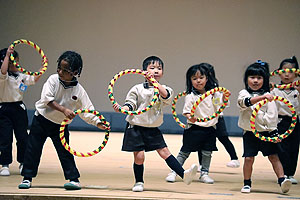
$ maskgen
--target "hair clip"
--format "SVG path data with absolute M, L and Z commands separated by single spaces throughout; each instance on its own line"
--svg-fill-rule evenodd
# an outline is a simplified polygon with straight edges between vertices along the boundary
M 266 63 L 260 60 L 257 60 L 256 63 L 261 64 L 259 65 L 264 66 L 265 64 Z

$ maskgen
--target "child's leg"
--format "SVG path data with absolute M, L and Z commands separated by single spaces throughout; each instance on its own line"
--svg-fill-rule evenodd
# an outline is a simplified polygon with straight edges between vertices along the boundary
M 208 174 L 210 166 L 211 160 L 212 151 L 201 150 L 203 151 L 201 151 L 202 157 L 202 164 L 200 178 L 199 177 L 200 182 L 206 183 L 209 184 L 213 184 L 214 182 L 214 181 L 211 177 L 210 178 Z
M 268 158 L 272 165 L 273 169 L 275 173 L 278 178 L 284 177 L 284 174 L 282 165 L 277 154 L 272 154 L 274 155 L 269 155 Z
M 176 158 L 182 167 L 183 165 L 184 164 L 186 160 L 189 156 L 191 152 L 186 152 L 180 151 L 177 156 Z
M 37 175 L 38 167 L 39 165 L 43 147 L 47 137 L 41 125 L 41 122 L 36 118 L 38 117 L 34 116 L 31 128 L 29 135 L 26 149 L 24 157 L 24 166 L 21 174 L 23 175 L 25 180 L 30 180 Z
M 62 144 L 57 130 L 56 129 L 57 134 L 51 135 L 50 138 L 51 138 L 57 152 L 61 165 L 62 166 L 65 178 L 67 180 L 78 182 L 79 182 L 78 177 L 79 179 L 80 175 L 75 163 L 74 156 L 64 148 Z M 69 132 L 67 126 L 65 129 L 64 136 L 67 142 L 68 144 L 69 142 Z
M 27 133 L 28 125 L 28 119 L 26 110 L 25 110 L 20 106 L 19 110 L 18 108 L 19 113 L 18 114 L 14 119 L 14 133 L 16 138 L 17 154 L 17 160 L 19 163 L 23 163 L 24 161 L 24 159 L 25 151 L 28 139 L 28 131 Z
M 143 165 L 145 157 L 144 155 L 144 151 L 140 151 L 132 153 L 134 154 L 134 162 L 133 167 L 135 179 L 136 184 L 138 182 L 144 182 L 143 177 L 144 169 L 144 165 Z
M 228 136 L 219 136 L 218 139 L 223 145 L 230 156 L 231 160 L 238 160 L 238 158 L 234 147 L 231 141 L 230 141 Z
M 251 180 L 252 173 L 253 169 L 253 165 L 255 158 L 253 157 L 245 157 L 244 159 L 243 172 L 244 180 Z
M 13 125 L 9 118 L 7 117 L 0 111 L 0 148 L 1 152 L 0 157 L 0 164 L 3 165 L 8 165 L 12 163 L 12 151 L 13 133 Z
M 174 156 L 172 155 L 167 147 L 165 147 L 161 149 L 157 149 L 158 154 L 159 152 L 160 157 L 162 157 L 166 162 L 169 167 L 178 174 L 182 179 L 184 175 L 184 168 L 183 170 L 182 166 Z
M 283 193 L 287 193 L 291 187 L 292 183 L 288 178 L 287 180 L 284 176 L 284 173 L 282 165 L 277 154 L 273 154 L 268 156 L 270 162 L 271 162 L 273 169 L 276 174 L 278 178 L 278 183 L 280 186 Z
M 202 157 L 202 166 L 201 171 L 209 172 L 209 171 L 211 160 L 212 151 L 201 150 L 203 151 L 201 151 Z

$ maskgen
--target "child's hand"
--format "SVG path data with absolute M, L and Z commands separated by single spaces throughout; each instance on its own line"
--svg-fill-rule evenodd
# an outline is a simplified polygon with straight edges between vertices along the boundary
M 66 108 L 66 110 L 65 108 L 63 112 L 64 114 L 67 118 L 72 119 L 76 116 L 74 112 L 71 110 Z
M 293 86 L 300 94 L 300 86 L 295 86 L 297 85 Z
M 107 130 L 111 129 L 107 127 L 102 123 L 98 123 L 97 125 L 97 129 L 98 128 L 102 130 Z
M 154 78 L 153 73 L 152 75 L 149 71 L 146 76 L 146 79 L 150 81 L 151 78 Z
M 223 103 L 225 99 L 225 98 L 231 95 L 231 92 L 229 91 L 225 93 L 224 93 L 222 97 Z
M 198 120 L 197 119 L 195 116 L 191 117 L 191 115 L 188 115 L 186 116 L 190 122 L 194 123 Z
M 7 57 L 11 57 L 10 56 L 14 51 L 13 47 L 9 46 L 7 51 L 6 54 Z
M 274 98 L 275 97 L 271 94 L 266 94 L 262 96 L 265 97 L 263 98 L 269 100 L 267 101 L 272 101 Z
M 112 106 L 115 111 L 115 112 L 119 112 L 119 109 L 122 107 L 118 104 L 113 104 L 113 106 Z

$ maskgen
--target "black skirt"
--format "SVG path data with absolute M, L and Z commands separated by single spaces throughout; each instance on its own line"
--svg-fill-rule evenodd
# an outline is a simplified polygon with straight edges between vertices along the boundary
M 181 151 L 186 152 L 192 152 L 204 150 L 209 151 L 216 151 L 218 150 L 216 146 L 216 129 L 213 127 L 203 127 L 196 125 L 192 125 L 189 129 L 185 129 L 183 135 L 183 146 L 181 147 Z

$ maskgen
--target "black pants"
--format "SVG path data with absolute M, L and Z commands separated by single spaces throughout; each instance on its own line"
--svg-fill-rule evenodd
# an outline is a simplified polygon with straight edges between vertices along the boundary
M 19 163 L 23 163 L 25 150 L 27 143 L 28 135 L 27 131 L 28 127 L 28 122 L 27 111 L 25 105 L 21 102 L 14 102 L 10 103 L 1 103 L 0 106 L 0 149 L 1 153 L 0 158 L 0 165 L 7 165 L 12 163 L 12 153 L 13 133 L 15 134 L 17 149 L 17 160 Z
M 287 138 L 283 139 L 280 145 L 282 149 L 282 151 L 278 154 L 284 170 L 284 174 L 288 176 L 294 176 L 297 166 L 299 151 L 299 135 L 300 129 L 299 120 L 297 117 L 297 122 L 294 130 Z M 291 117 L 283 116 L 281 116 L 282 120 L 278 124 L 278 130 L 279 134 L 283 133 L 287 130 L 291 123 Z
M 228 136 L 228 134 L 224 118 L 223 116 L 220 116 L 216 125 L 216 132 L 218 140 L 221 142 L 230 156 L 231 158 L 231 160 L 237 160 L 238 158 L 234 147 Z
M 29 135 L 28 142 L 25 154 L 24 165 L 22 172 L 22 176 L 30 178 L 31 177 L 36 177 L 44 144 L 47 138 L 50 137 L 53 143 L 58 155 L 64 174 L 66 180 L 79 178 L 80 175 L 76 166 L 73 155 L 65 149 L 61 143 L 59 135 L 60 124 L 53 123 L 40 115 L 35 117 L 34 115 L 32 124 Z M 67 142 L 69 142 L 69 135 L 68 126 L 66 126 L 64 134 Z

